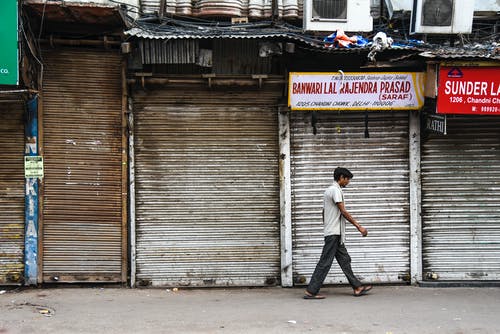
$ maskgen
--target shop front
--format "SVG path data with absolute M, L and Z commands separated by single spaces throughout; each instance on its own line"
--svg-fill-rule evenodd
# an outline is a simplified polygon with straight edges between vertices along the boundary
M 147 89 L 136 89 L 133 94 L 133 133 L 134 168 L 131 180 L 135 190 L 135 225 L 135 253 L 132 266 L 137 286 L 263 286 L 279 284 L 280 260 L 280 228 L 278 160 L 278 101 L 282 94 L 282 84 L 273 85 L 264 82 L 260 89 L 257 80 L 247 79 L 248 87 L 225 86 L 217 88 L 218 77 L 213 79 L 209 88 L 208 79 L 189 79 L 183 78 L 169 78 L 170 85 L 147 85 Z M 234 77 L 228 82 L 238 82 Z
M 60 47 L 43 51 L 43 57 L 45 62 L 40 123 L 41 133 L 41 152 L 44 158 L 45 174 L 41 189 L 42 213 L 40 228 L 42 238 L 40 251 L 41 267 L 39 271 L 40 282 L 127 282 L 126 185 L 126 166 L 127 162 L 122 89 L 122 60 L 118 51 Z
M 291 179 L 293 266 L 293 284 L 306 284 L 310 278 L 321 253 L 323 242 L 322 208 L 324 190 L 333 183 L 333 170 L 339 166 L 348 168 L 355 175 L 344 192 L 347 210 L 370 232 L 367 238 L 362 238 L 354 227 L 348 225 L 346 244 L 352 258 L 353 269 L 362 281 L 377 283 L 392 283 L 409 282 L 411 273 L 410 262 L 410 155 L 410 123 L 414 123 L 415 113 L 423 104 L 423 76 L 418 73 L 292 73 L 290 79 L 289 104 L 292 110 L 290 114 Z M 338 266 L 334 266 L 325 280 L 326 284 L 348 283 Z
M 498 280 L 500 276 L 500 93 L 500 68 L 493 66 L 476 67 L 465 64 L 442 64 L 439 68 L 438 90 L 436 111 L 446 122 L 440 132 L 430 131 L 422 137 L 422 191 L 423 279 L 431 281 L 479 281 Z
M 28 90 L 19 86 L 20 80 L 20 55 L 19 48 L 24 42 L 20 37 L 18 17 L 18 2 L 14 0 L 0 2 L 0 21 L 2 25 L 0 36 L 0 45 L 3 49 L 0 53 L 0 285 L 13 284 L 21 284 L 24 280 L 24 239 L 25 233 L 24 210 L 24 163 L 23 159 L 25 143 L 24 131 L 25 127 L 25 110 Z
M 24 124 L 26 104 L 23 97 L 18 94 L 3 94 L 0 90 L 0 199 L 0 285 L 11 284 L 19 284 L 23 282 L 24 276 L 24 213 L 25 209 L 24 182 L 24 163 L 23 158 L 25 145 Z

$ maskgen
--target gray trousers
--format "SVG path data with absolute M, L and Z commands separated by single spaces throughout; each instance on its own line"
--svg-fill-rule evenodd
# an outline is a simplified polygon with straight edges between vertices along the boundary
M 341 235 L 329 235 L 324 238 L 325 242 L 319 262 L 317 264 L 308 286 L 307 291 L 313 295 L 316 295 L 319 291 L 332 265 L 334 259 L 335 257 L 343 272 L 346 276 L 351 286 L 355 289 L 363 285 L 353 274 L 351 266 L 351 259 L 344 244 L 341 244 Z

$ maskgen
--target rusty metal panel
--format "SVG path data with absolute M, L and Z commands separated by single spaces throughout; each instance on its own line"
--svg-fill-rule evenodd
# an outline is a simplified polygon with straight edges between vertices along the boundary
M 233 39 L 225 40 L 213 39 L 213 73 L 222 74 L 238 74 L 271 73 L 272 65 L 272 57 L 259 57 L 259 40 L 255 39 Z
M 23 122 L 24 106 L 23 100 L 18 102 L 13 101 L 4 103 L 0 99 L 0 215 L 0 285 L 7 284 L 20 284 L 24 276 L 24 197 L 24 126 Z
M 499 117 L 454 116 L 447 119 L 447 135 L 428 134 L 423 141 L 422 158 L 422 215 L 423 237 L 423 279 L 452 280 L 500 280 L 500 121 Z
M 218 17 L 222 16 L 231 17 L 241 17 L 243 14 L 246 6 L 248 9 L 248 3 L 245 4 L 242 0 L 198 0 L 194 2 L 197 15 L 201 17 L 209 17 L 213 16 Z
M 210 17 L 249 17 L 255 19 L 271 18 L 272 14 L 272 0 L 197 0 L 193 1 L 189 0 L 165 0 L 165 13 L 189 16 Z M 303 0 L 277 0 L 278 12 L 278 16 L 287 19 L 294 20 L 302 18 Z M 146 14 L 157 13 L 160 11 L 160 0 L 141 0 L 140 5 L 142 12 Z
M 160 0 L 140 0 L 140 9 L 142 13 L 147 14 L 158 13 L 160 8 Z M 172 11 L 172 7 L 175 7 L 175 2 L 174 0 L 173 6 L 172 5 L 167 5 L 166 12 L 168 7 L 169 13 L 175 13 L 175 9 Z M 170 3 L 173 1 L 168 1 L 166 2 Z
M 58 281 L 71 282 L 122 281 L 122 273 L 126 264 L 122 262 L 122 131 L 121 59 L 116 52 L 83 50 L 51 50 L 44 53 L 43 128 L 43 150 L 45 169 L 43 190 L 43 278 L 45 282 Z
M 167 40 L 145 39 L 140 39 L 139 44 L 142 56 L 142 60 L 143 64 L 195 64 L 199 55 L 199 40 Z
M 299 4 L 298 0 L 283 0 L 283 14 L 284 18 L 290 18 L 295 19 L 299 18 Z
M 346 244 L 352 259 L 353 271 L 364 281 L 381 283 L 398 282 L 409 277 L 409 253 L 410 249 L 409 222 L 409 163 L 408 112 L 370 112 L 366 129 L 364 114 L 359 112 L 316 112 L 313 120 L 311 112 L 292 112 L 291 136 L 293 261 L 294 283 L 299 284 L 308 282 L 320 256 L 324 240 L 322 218 L 323 194 L 326 188 L 333 183 L 333 170 L 340 165 L 353 171 L 354 177 L 349 185 L 344 191 L 347 209 L 359 223 L 369 230 L 368 238 L 363 238 L 353 226 L 348 223 Z M 334 264 L 325 282 L 330 283 L 346 283 L 346 279 L 338 265 Z M 369 137 L 364 136 L 367 129 Z
M 277 285 L 280 280 L 278 143 L 277 102 L 281 94 L 280 86 L 250 91 L 237 91 L 227 87 L 223 90 L 209 90 L 206 84 L 134 92 L 136 217 L 136 256 L 138 285 L 169 286 L 248 286 Z
M 272 61 L 271 57 L 259 57 L 259 50 L 261 41 L 254 39 L 214 39 L 212 43 L 213 53 L 213 65 L 213 72 L 217 74 L 239 74 L 270 73 L 272 68 Z M 158 39 L 141 39 L 139 42 L 143 64 L 195 64 L 199 62 L 200 48 L 198 39 L 172 39 L 168 40 Z

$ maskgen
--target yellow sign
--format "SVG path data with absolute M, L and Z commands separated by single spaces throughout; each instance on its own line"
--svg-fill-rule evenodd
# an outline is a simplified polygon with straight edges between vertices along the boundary
M 424 103 L 424 73 L 416 72 L 339 72 L 330 73 L 310 72 L 291 72 L 289 76 L 289 85 L 288 104 L 292 110 L 416 110 L 422 108 Z
M 25 168 L 25 178 L 43 178 L 44 174 L 43 157 L 39 156 L 25 156 L 24 164 Z
M 441 66 L 456 67 L 498 67 L 499 63 L 498 62 L 488 61 L 476 61 L 470 60 L 472 61 L 451 61 L 441 62 L 440 64 Z

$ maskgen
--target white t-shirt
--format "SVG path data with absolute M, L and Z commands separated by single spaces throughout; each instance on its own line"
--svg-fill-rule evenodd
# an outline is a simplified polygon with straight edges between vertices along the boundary
M 324 212 L 324 236 L 335 235 L 345 235 L 345 223 L 343 222 L 343 218 L 339 209 L 336 203 L 344 202 L 343 191 L 339 185 L 336 181 L 328 188 L 327 188 L 324 194 L 324 206 L 323 204 Z

